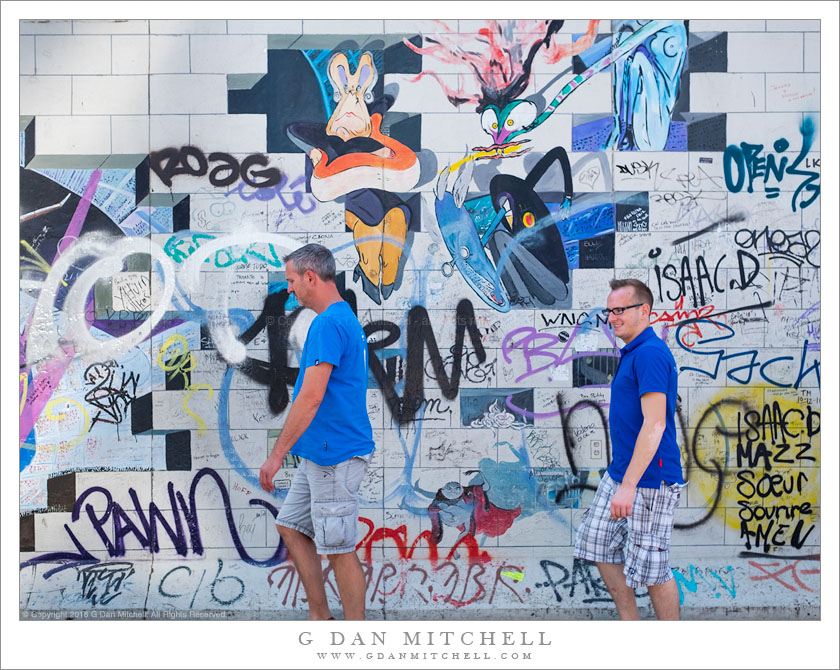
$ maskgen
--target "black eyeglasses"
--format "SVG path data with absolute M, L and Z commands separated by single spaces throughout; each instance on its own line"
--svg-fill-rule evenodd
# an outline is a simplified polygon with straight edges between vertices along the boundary
M 639 307 L 646 303 L 640 303 L 624 307 L 609 308 L 605 308 L 601 311 L 605 316 L 609 317 L 610 313 L 617 315 L 617 316 L 623 314 L 625 310 L 634 308 Z

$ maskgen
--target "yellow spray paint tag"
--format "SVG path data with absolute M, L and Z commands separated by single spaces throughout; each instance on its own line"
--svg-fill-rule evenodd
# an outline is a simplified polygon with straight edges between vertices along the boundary
M 504 576 L 508 576 L 517 581 L 521 581 L 524 577 L 524 573 L 520 572 L 504 571 L 499 574 Z

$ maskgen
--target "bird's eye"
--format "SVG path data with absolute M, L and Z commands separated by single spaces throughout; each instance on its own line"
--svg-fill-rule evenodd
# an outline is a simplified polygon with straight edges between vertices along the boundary
M 495 108 L 489 107 L 482 112 L 481 117 L 481 125 L 483 130 L 490 135 L 494 135 L 499 126 L 497 113 Z
M 524 128 L 532 123 L 536 119 L 537 113 L 536 105 L 530 101 L 524 100 L 510 110 L 506 123 L 506 129 L 511 130 L 518 130 Z

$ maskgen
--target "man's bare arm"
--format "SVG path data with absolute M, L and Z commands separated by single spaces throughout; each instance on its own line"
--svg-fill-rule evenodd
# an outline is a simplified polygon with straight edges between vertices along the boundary
M 331 363 L 321 363 L 306 368 L 300 391 L 292 404 L 282 430 L 268 458 L 260 469 L 260 486 L 269 493 L 273 490 L 273 479 L 282 464 L 283 459 L 291 448 L 303 434 L 309 426 L 322 402 L 333 367 Z

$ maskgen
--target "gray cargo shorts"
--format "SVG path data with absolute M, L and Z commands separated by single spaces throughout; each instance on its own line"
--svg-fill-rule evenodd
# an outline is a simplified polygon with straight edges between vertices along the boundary
M 299 531 L 314 540 L 317 552 L 324 555 L 354 552 L 356 548 L 357 526 L 359 507 L 358 490 L 367 470 L 372 453 L 328 466 L 321 466 L 309 460 L 302 458 L 285 500 L 275 520 L 276 525 L 290 528 Z

